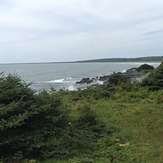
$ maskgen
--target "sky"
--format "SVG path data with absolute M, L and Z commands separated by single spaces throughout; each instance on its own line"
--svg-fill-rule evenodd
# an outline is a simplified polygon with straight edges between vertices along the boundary
M 72 61 L 105 58 L 130 58 L 150 56 L 163 56 L 163 0 L 0 0 L 0 63 L 49 62 L 53 62 Z

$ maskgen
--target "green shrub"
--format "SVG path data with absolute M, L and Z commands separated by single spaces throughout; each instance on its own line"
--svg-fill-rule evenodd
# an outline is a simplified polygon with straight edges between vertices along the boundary
M 163 103 L 163 93 L 161 94 L 157 97 L 157 102 L 158 104 Z
M 135 69 L 139 72 L 144 71 L 154 70 L 154 67 L 152 65 L 144 64 L 139 67 Z
M 0 157 L 9 160 L 13 160 L 23 158 L 40 158 L 44 157 L 43 153 L 45 150 L 49 150 L 49 147 L 61 144 L 65 145 L 59 137 L 62 135 L 67 122 L 67 118 L 65 114 L 58 101 L 54 99 L 48 94 L 44 92 L 39 94 L 40 95 L 35 95 L 33 91 L 28 87 L 28 85 L 21 81 L 21 79 L 16 76 L 10 75 L 6 77 L 1 76 L 0 81 L 0 91 L 1 89 L 0 98 L 0 135 L 1 139 L 0 144 Z M 54 137 L 58 141 L 57 144 L 54 140 Z
M 2 161 L 18 162 L 23 159 L 32 160 L 43 160 L 49 158 L 60 157 L 64 157 L 73 155 L 77 155 L 81 153 L 89 153 L 94 147 L 95 142 L 105 134 L 110 135 L 115 131 L 114 129 L 110 130 L 107 130 L 105 124 L 100 122 L 96 114 L 92 111 L 88 105 L 82 105 L 77 107 L 80 109 L 76 109 L 76 117 L 74 118 L 70 116 L 69 109 L 62 107 L 62 95 L 67 93 L 61 92 L 58 93 L 54 92 L 49 93 L 45 91 L 43 91 L 37 94 L 29 88 L 27 84 L 23 82 L 19 77 L 10 75 L 6 77 L 1 76 L 0 81 L 0 136 L 1 139 L 0 144 L 0 157 Z M 87 91 L 78 92 L 83 98 L 88 92 L 92 95 L 96 92 L 93 88 Z
M 149 90 L 154 90 L 152 91 L 158 90 L 162 90 L 163 88 L 163 61 L 158 68 L 151 72 L 149 76 L 142 82 L 142 86 L 145 86 L 149 88 Z
M 119 84 L 128 82 L 128 78 L 125 76 L 121 74 L 117 73 L 113 73 L 113 74 L 109 76 L 108 83 L 109 81 L 109 86 L 119 85 Z

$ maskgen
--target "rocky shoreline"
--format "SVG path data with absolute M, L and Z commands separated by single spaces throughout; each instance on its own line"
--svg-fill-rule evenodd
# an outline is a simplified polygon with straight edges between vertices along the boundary
M 124 76 L 130 79 L 132 83 L 139 82 L 143 81 L 146 77 L 148 77 L 149 74 L 151 70 L 155 69 L 154 68 L 153 66 L 145 64 L 141 65 L 141 66 L 137 68 L 133 68 L 129 69 L 124 72 L 118 72 L 116 73 Z M 76 82 L 75 84 L 100 84 L 98 83 L 103 84 L 107 83 L 110 75 L 106 75 L 102 76 L 94 78 L 82 78 L 81 80 Z

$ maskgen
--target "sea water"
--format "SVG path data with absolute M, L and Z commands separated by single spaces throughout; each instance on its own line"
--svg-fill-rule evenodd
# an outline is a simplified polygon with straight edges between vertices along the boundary
M 0 72 L 4 72 L 5 75 L 12 74 L 18 75 L 19 77 L 27 83 L 31 83 L 31 88 L 37 91 L 40 91 L 44 89 L 46 90 L 50 90 L 52 88 L 58 90 L 62 89 L 67 90 L 75 90 L 79 88 L 85 88 L 91 84 L 76 84 L 76 82 L 81 80 L 83 78 L 94 78 L 106 75 L 110 75 L 114 72 L 123 72 L 128 69 L 136 67 L 138 67 L 144 63 L 126 62 L 128 63 L 120 62 L 116 63 L 106 62 L 100 62 L 98 63 L 43 63 L 21 64 L 0 64 Z M 160 62 L 156 62 L 152 63 L 146 63 L 151 65 L 155 67 L 159 66 Z M 102 84 L 102 82 L 98 81 L 99 82 L 98 84 Z M 92 84 L 96 84 L 97 83 L 90 83 Z

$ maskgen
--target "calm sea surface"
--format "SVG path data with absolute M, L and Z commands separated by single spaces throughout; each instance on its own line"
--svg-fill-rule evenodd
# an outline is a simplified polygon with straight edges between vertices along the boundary
M 79 81 L 84 77 L 94 77 L 94 78 L 106 75 L 109 75 L 114 72 L 121 72 L 130 68 L 137 67 L 145 63 L 41 63 L 39 64 L 0 64 L 0 72 L 4 72 L 6 76 L 10 73 L 12 74 L 16 74 L 22 78 L 25 82 L 30 83 L 32 82 L 31 88 L 36 90 L 37 91 L 44 89 L 48 90 L 52 87 L 56 89 L 56 90 L 63 89 L 74 90 L 78 88 L 86 87 L 87 85 L 74 84 L 77 82 L 75 81 Z M 157 62 L 159 63 L 146 63 L 152 65 L 156 67 L 161 63 Z

